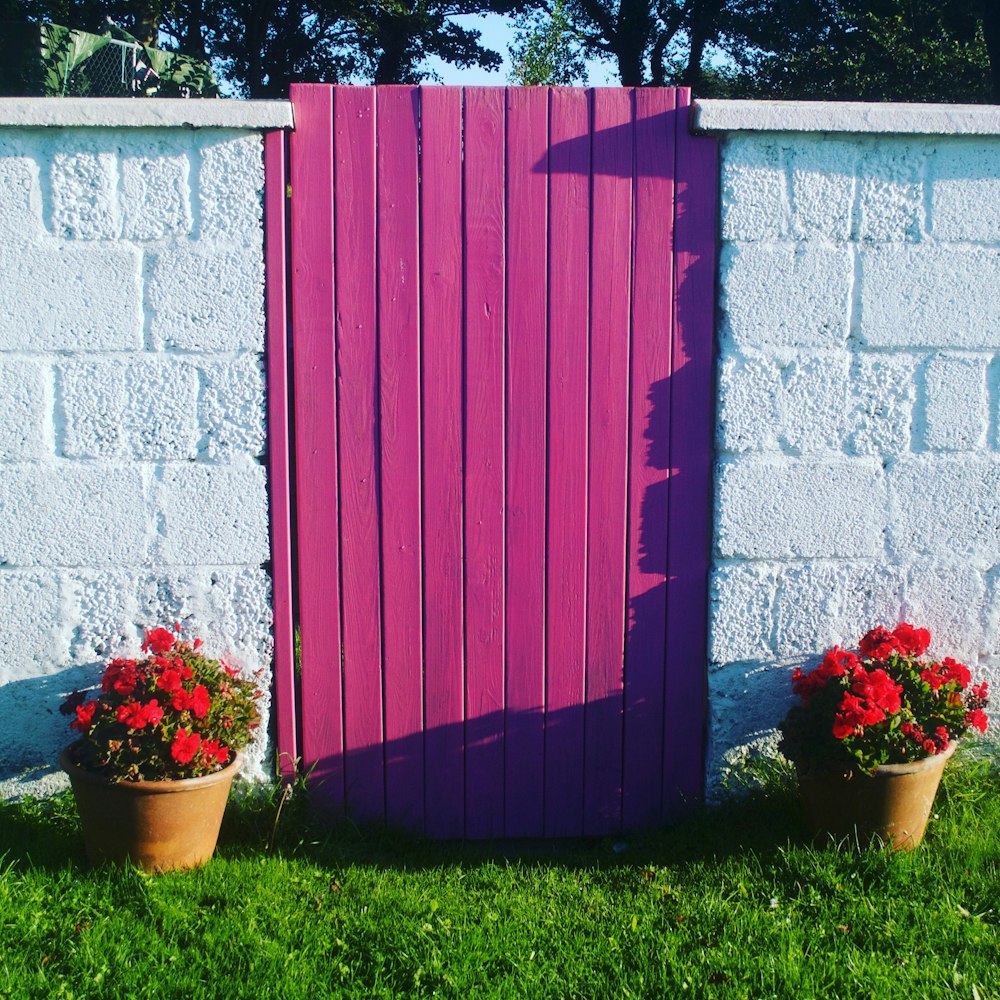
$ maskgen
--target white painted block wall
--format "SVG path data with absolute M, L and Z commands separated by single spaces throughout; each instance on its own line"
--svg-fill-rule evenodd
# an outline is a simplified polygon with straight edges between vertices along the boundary
M 750 748 L 773 745 L 774 729 L 789 705 L 791 668 L 814 662 L 831 644 L 852 645 L 870 626 L 908 620 L 933 631 L 932 652 L 959 658 L 1000 686 L 1000 136 L 831 134 L 820 132 L 746 132 L 723 137 L 716 513 L 711 601 L 709 783 Z
M 0 127 L 0 721 L 0 794 L 43 791 L 59 783 L 50 768 L 70 734 L 57 706 L 65 693 L 93 681 L 97 663 L 122 647 L 136 650 L 143 626 L 178 621 L 205 640 L 209 651 L 269 669 L 272 651 L 266 475 L 264 465 L 262 136 L 246 129 L 157 127 Z M 265 747 L 257 746 L 250 771 L 263 773 Z

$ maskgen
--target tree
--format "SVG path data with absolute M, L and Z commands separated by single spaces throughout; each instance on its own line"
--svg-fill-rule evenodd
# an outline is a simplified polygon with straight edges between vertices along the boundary
M 807 0 L 760 0 L 755 9 L 747 8 L 740 27 L 747 46 L 736 88 L 749 96 L 881 101 L 981 102 L 1000 99 L 998 72 L 1000 65 L 1000 17 L 992 0 Z
M 364 79 L 376 83 L 415 83 L 428 74 L 420 64 L 431 55 L 463 68 L 473 66 L 500 66 L 501 55 L 481 45 L 479 32 L 456 23 L 455 16 L 491 12 L 507 14 L 520 10 L 526 0 L 25 0 L 21 7 L 29 17 L 101 32 L 108 17 L 139 38 L 159 37 L 162 44 L 199 58 L 207 58 L 235 92 L 254 98 L 285 96 L 292 81 L 338 82 Z
M 540 46 L 546 38 L 560 43 L 563 51 L 549 57 L 556 66 L 577 44 L 585 54 L 613 59 L 623 85 L 687 84 L 702 96 L 712 95 L 855 100 L 1000 101 L 1000 0 L 563 0 L 568 34 L 555 32 L 552 12 L 535 27 L 532 44 Z M 549 5 L 560 0 L 540 0 Z
M 514 39 L 508 48 L 513 66 L 509 82 L 524 86 L 546 84 L 565 86 L 587 82 L 586 62 L 580 45 L 573 33 L 562 0 L 557 0 L 550 14 L 542 14 L 537 10 L 524 14 L 515 22 L 516 28 Z

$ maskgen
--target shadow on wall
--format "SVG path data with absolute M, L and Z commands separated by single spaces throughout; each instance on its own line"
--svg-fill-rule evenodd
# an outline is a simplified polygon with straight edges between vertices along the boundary
M 29 795 L 44 795 L 60 789 L 68 784 L 58 767 L 58 757 L 64 747 L 74 740 L 74 733 L 69 727 L 70 718 L 59 713 L 59 707 L 65 696 L 75 690 L 93 686 L 100 676 L 102 665 L 95 661 L 73 666 L 56 673 L 19 680 L 0 685 L 0 717 L 4 722 L 0 736 L 0 798 L 14 798 Z

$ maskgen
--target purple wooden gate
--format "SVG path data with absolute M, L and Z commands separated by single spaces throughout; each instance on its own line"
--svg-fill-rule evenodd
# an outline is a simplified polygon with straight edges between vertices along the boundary
M 687 90 L 297 86 L 292 89 L 295 121 L 287 158 L 279 136 L 267 141 L 271 378 L 284 378 L 285 322 L 290 315 L 294 396 L 294 483 L 300 673 L 291 672 L 291 562 L 285 553 L 289 519 L 283 401 L 271 395 L 279 745 L 285 760 L 300 756 L 324 802 L 358 821 L 382 821 L 437 837 L 562 836 L 608 833 L 668 819 L 702 790 L 717 159 L 715 142 L 689 135 Z M 286 178 L 290 186 L 290 297 L 285 309 L 283 210 Z

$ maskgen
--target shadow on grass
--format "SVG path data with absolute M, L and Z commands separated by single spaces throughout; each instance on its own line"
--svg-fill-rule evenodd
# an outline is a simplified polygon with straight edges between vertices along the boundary
M 270 856 L 309 863 L 323 867 L 373 866 L 405 872 L 455 866 L 470 868 L 492 863 L 514 863 L 531 867 L 599 869 L 721 864 L 736 855 L 752 855 L 764 866 L 792 847 L 808 848 L 811 844 L 793 784 L 787 774 L 770 775 L 763 786 L 731 795 L 719 805 L 697 809 L 677 824 L 657 830 L 599 838 L 457 842 L 427 840 L 378 828 L 362 829 L 346 822 L 334 826 L 310 809 L 308 796 L 301 787 L 287 792 L 281 786 L 237 785 L 224 819 L 216 857 L 235 860 Z M 72 795 L 68 792 L 43 800 L 0 804 L 0 864 L 18 869 L 37 868 L 53 871 L 86 867 L 83 844 Z M 972 753 L 948 767 L 935 809 L 957 821 L 985 798 L 998 799 L 1000 777 L 993 754 Z

